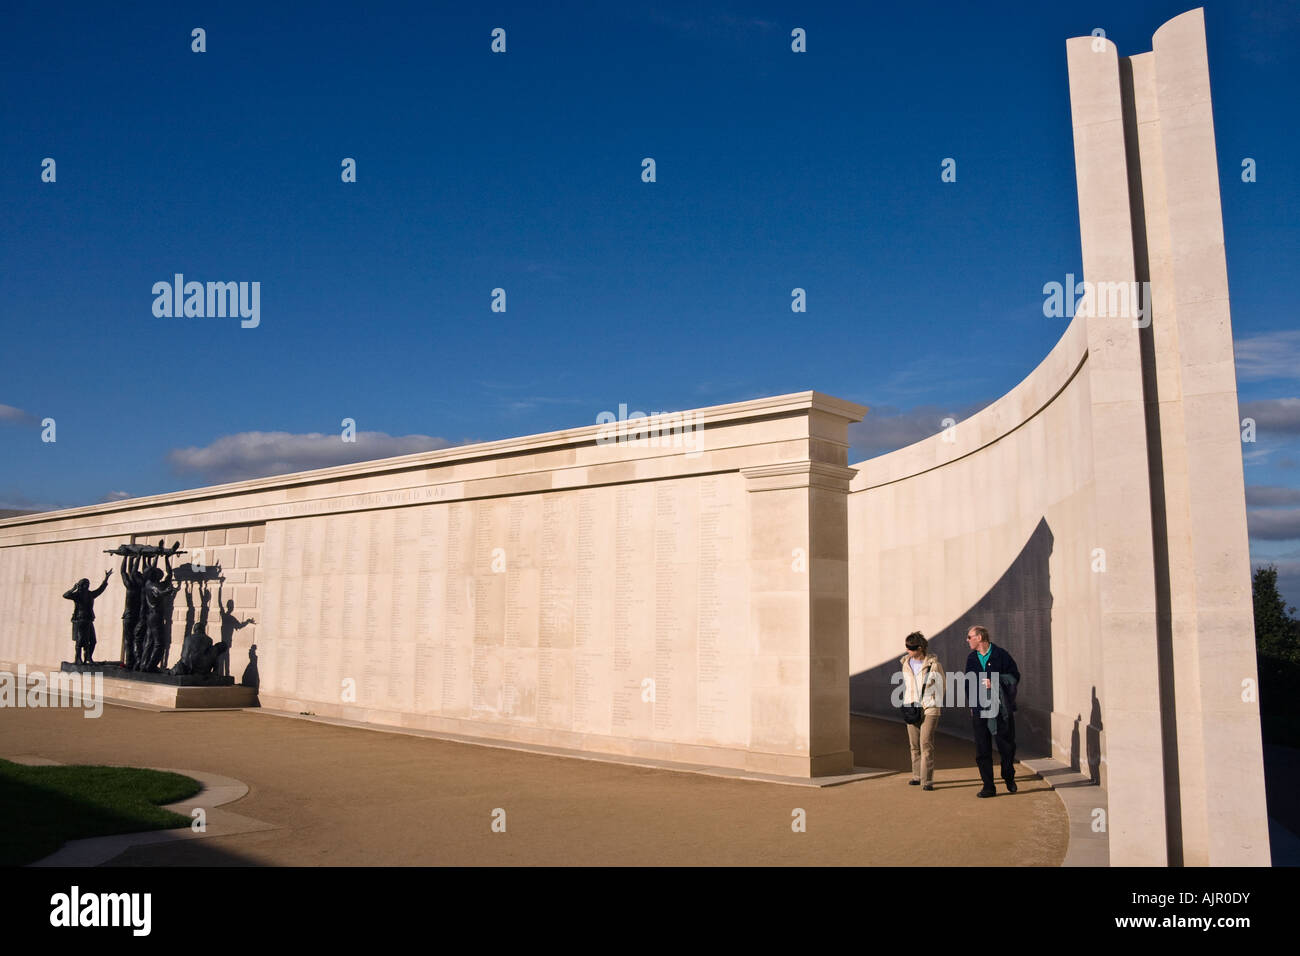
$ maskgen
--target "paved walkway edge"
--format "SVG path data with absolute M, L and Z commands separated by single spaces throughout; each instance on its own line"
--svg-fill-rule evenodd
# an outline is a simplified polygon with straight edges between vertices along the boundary
M 204 771 L 170 768 L 147 768 L 182 774 L 201 783 L 201 791 L 191 798 L 163 806 L 186 817 L 193 817 L 193 810 L 202 809 L 205 817 L 204 830 L 200 832 L 189 827 L 122 834 L 69 841 L 54 853 L 29 865 L 36 867 L 90 867 L 102 865 L 135 846 L 191 840 L 276 829 L 274 825 L 217 808 L 243 798 L 249 791 L 247 785 L 236 779 Z M 23 761 L 41 765 L 57 765 L 55 761 L 38 758 L 29 758 Z
M 1107 820 L 1108 807 L 1106 791 L 1088 777 L 1060 761 L 1050 758 L 1039 758 L 1018 761 L 1024 766 L 1034 771 L 1055 791 L 1065 807 L 1069 822 L 1067 853 L 1061 865 L 1068 867 L 1105 867 L 1110 865 L 1108 837 L 1107 832 L 1093 830 L 1095 819 Z M 1096 816 L 1099 809 L 1103 816 Z

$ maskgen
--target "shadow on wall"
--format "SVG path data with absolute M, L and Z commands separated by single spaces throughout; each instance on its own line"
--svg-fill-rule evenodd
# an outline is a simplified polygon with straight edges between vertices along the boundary
M 191 562 L 176 567 L 173 573 L 176 580 L 183 582 L 211 582 L 223 579 L 223 570 L 219 562 L 212 565 L 198 565 Z
M 1086 727 L 1087 739 L 1086 764 L 1081 763 L 1080 738 L 1080 729 L 1082 722 L 1082 714 L 1076 717 L 1071 737 L 1071 747 L 1070 760 L 1072 768 L 1085 772 L 1093 784 L 1100 784 L 1100 770 L 1101 758 L 1100 735 L 1102 728 L 1100 704 L 1094 685 L 1091 689 L 1091 701 L 1089 722 Z
M 244 671 L 240 679 L 239 683 L 257 689 L 260 683 L 260 676 L 258 671 L 257 652 L 257 644 L 251 644 L 248 653 L 249 662 Z
M 971 625 L 982 624 L 988 628 L 992 642 L 1005 648 L 1015 660 L 1022 675 L 1017 697 L 1016 728 L 1018 759 L 1051 754 L 1052 672 L 1051 595 L 1049 564 L 1054 538 L 1045 518 L 1041 520 L 1015 560 L 996 583 L 979 601 L 938 634 L 926 635 L 945 672 L 964 671 L 969 649 L 964 636 Z M 894 687 L 893 678 L 899 671 L 898 659 L 904 654 L 905 631 L 897 635 L 897 653 L 878 666 L 850 676 L 850 705 L 853 712 L 899 717 L 890 702 Z M 971 734 L 969 709 L 946 707 L 938 729 L 968 738 Z M 866 626 L 871 627 L 871 614 L 868 608 Z

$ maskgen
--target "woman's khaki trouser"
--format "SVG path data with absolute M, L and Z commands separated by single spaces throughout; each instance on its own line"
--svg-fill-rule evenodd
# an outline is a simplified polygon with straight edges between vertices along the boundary
M 907 726 L 911 753 L 912 771 L 912 779 L 919 780 L 925 785 L 932 785 L 934 766 L 934 738 L 939 718 L 939 714 L 926 714 L 920 726 L 909 724 Z

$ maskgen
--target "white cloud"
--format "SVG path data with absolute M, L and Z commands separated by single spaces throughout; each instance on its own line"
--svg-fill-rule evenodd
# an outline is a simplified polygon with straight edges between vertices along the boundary
M 1244 381 L 1259 381 L 1277 379 L 1300 379 L 1300 330 L 1288 330 L 1263 334 L 1235 340 L 1234 347 L 1236 369 L 1238 379 Z
M 1268 399 L 1241 403 L 1239 407 L 1241 417 L 1255 419 L 1256 430 L 1258 438 L 1300 434 L 1300 398 L 1288 398 Z
M 382 459 L 449 447 L 454 443 L 446 439 L 421 435 L 391 436 L 382 432 L 356 432 L 356 442 L 344 442 L 339 434 L 268 432 L 251 431 L 220 437 L 208 446 L 173 449 L 166 457 L 177 473 L 197 473 L 210 482 L 234 481 L 283 474 L 363 461 Z
M 1249 535 L 1253 540 L 1287 540 L 1300 538 L 1300 508 L 1261 508 L 1247 511 Z
M 848 437 L 855 453 L 868 457 L 874 457 L 906 446 L 945 430 L 944 419 L 951 418 L 960 422 L 989 403 L 982 403 L 959 409 L 945 408 L 933 405 L 917 406 L 907 410 L 885 405 L 872 405 L 863 421 L 849 426 Z
M 16 487 L 0 488 L 0 509 L 15 514 L 50 511 L 69 506 L 70 505 L 34 499 Z
M 1245 489 L 1246 504 L 1250 507 L 1273 507 L 1293 505 L 1300 505 L 1300 488 L 1294 488 L 1277 486 L 1247 485 Z
M 38 418 L 31 413 L 16 407 L 0 403 L 0 423 L 23 425 L 31 425 L 38 423 Z
M 110 491 L 104 495 L 99 499 L 100 503 L 106 503 L 124 500 L 133 497 L 128 491 Z

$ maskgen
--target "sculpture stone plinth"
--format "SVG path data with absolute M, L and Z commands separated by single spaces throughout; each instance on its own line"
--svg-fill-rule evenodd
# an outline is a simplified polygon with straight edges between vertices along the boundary
M 133 671 L 114 663 L 77 664 L 63 661 L 61 671 L 72 673 L 101 673 L 103 677 L 103 696 L 108 701 L 167 709 L 239 709 L 259 706 L 257 688 L 235 683 L 232 676 L 214 676 L 202 677 Z
M 166 671 L 156 672 L 137 671 L 123 667 L 116 663 L 103 663 L 97 662 L 90 664 L 67 662 L 61 664 L 61 671 L 72 673 L 91 673 L 102 670 L 105 679 L 127 680 L 187 687 L 194 686 L 211 687 L 235 685 L 235 677 L 214 675 L 204 677 L 192 675 L 172 675 Z

